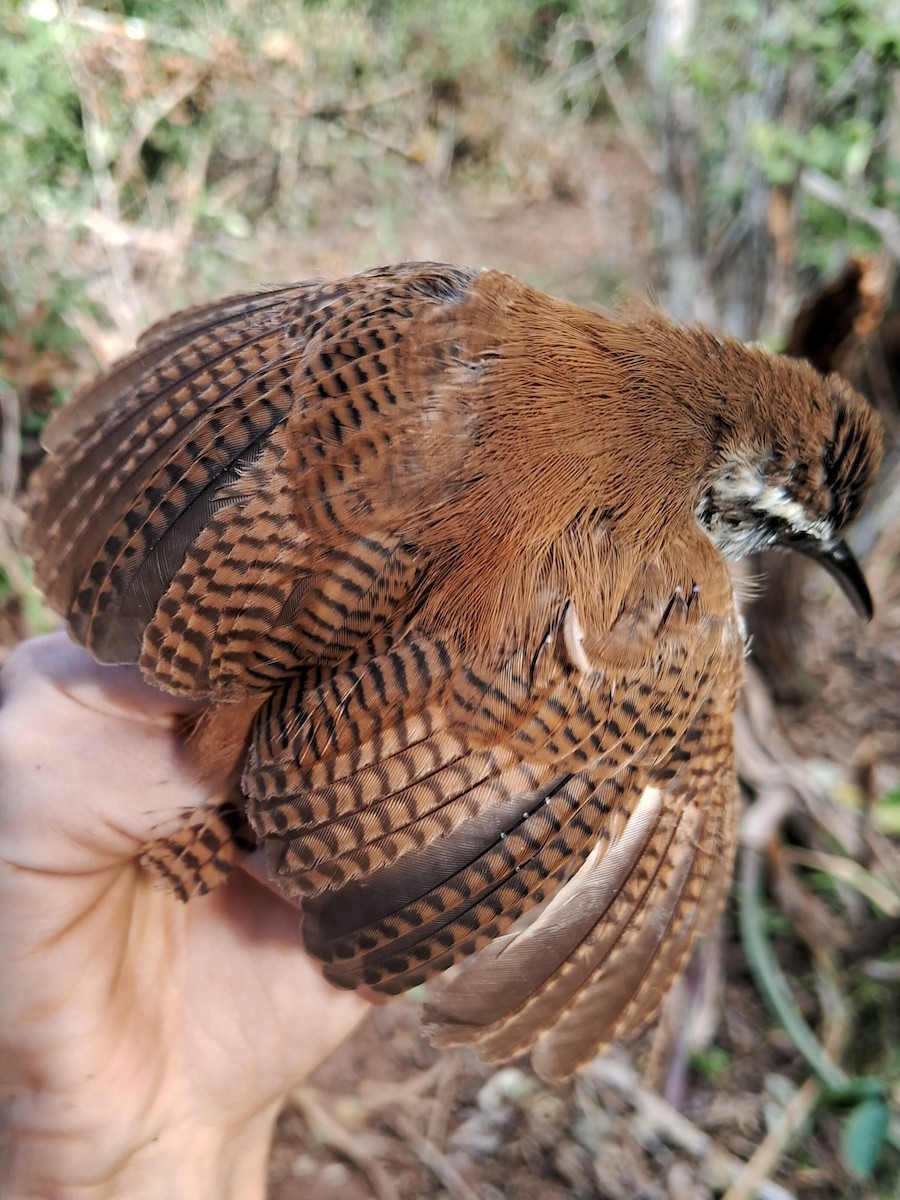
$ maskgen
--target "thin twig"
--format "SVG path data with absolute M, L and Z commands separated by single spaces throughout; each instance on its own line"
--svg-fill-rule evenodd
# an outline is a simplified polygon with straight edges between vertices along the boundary
M 17 392 L 7 383 L 0 378 L 0 416 L 2 416 L 2 448 L 0 448 L 0 497 L 11 504 L 17 495 L 20 451 L 20 431 L 21 413 Z
M 885 247 L 896 259 L 900 260 L 900 219 L 887 209 L 877 207 L 862 199 L 853 196 L 842 184 L 821 172 L 807 167 L 800 175 L 799 185 L 807 193 L 828 206 L 841 212 L 850 218 L 873 229 L 881 238 Z
M 353 1099 L 361 1120 L 382 1115 L 387 1109 L 397 1106 L 406 1106 L 413 1101 L 417 1102 L 439 1083 L 444 1067 L 443 1059 L 439 1059 L 432 1066 L 399 1084 L 392 1084 L 377 1080 L 367 1081 L 367 1086 L 372 1088 L 372 1096 L 355 1093 Z
M 724 1194 L 721 1200 L 747 1200 L 760 1194 L 761 1185 L 777 1168 L 790 1146 L 817 1105 L 824 1089 L 820 1081 L 813 1075 L 791 1096 L 775 1124 L 757 1148 L 739 1177 L 732 1183 Z
M 105 139 L 100 105 L 94 80 L 90 72 L 86 70 L 77 50 L 67 52 L 68 65 L 78 97 L 83 126 L 85 151 L 97 200 L 97 207 L 104 222 L 111 226 L 121 226 L 119 194 L 104 147 Z M 133 334 L 134 313 L 131 298 L 133 291 L 133 273 L 126 257 L 121 251 L 121 245 L 102 244 L 101 251 L 107 261 L 112 294 L 106 306 L 119 328 Z M 63 10 L 67 19 L 72 19 L 78 10 L 72 0 L 63 0 Z
M 19 468 L 20 444 L 20 407 L 17 392 L 8 384 L 0 379 L 0 415 L 2 419 L 2 447 L 0 451 L 0 564 L 14 590 L 20 595 L 31 590 L 31 584 L 22 568 L 15 548 L 12 530 L 15 518 Z
M 554 93 L 575 91 L 602 72 L 611 61 L 637 37 L 644 31 L 647 22 L 643 16 L 630 19 L 612 38 L 605 30 L 598 29 L 595 25 L 575 25 L 570 28 L 568 38 L 560 44 L 571 52 L 571 48 L 577 41 L 586 40 L 592 41 L 597 47 L 591 55 L 560 73 L 551 87 Z
M 293 1104 L 298 1108 L 312 1133 L 353 1164 L 367 1177 L 380 1200 L 399 1200 L 399 1193 L 389 1175 L 376 1156 L 366 1151 L 365 1140 L 358 1132 L 350 1130 L 322 1105 L 311 1088 L 301 1087 L 294 1090 L 291 1097 Z
M 409 1144 L 422 1164 L 431 1171 L 454 1200 L 480 1200 L 479 1196 L 466 1182 L 456 1168 L 434 1144 L 420 1131 L 412 1120 L 401 1112 L 392 1112 L 387 1119 L 399 1135 Z
M 851 859 L 837 855 L 785 846 L 783 853 L 786 861 L 826 873 L 847 883 L 888 916 L 900 916 L 900 894 L 872 873 Z
M 195 91 L 209 74 L 206 66 L 199 70 L 175 79 L 168 87 L 148 101 L 139 111 L 132 127 L 120 150 L 112 178 L 116 187 L 121 190 L 128 182 L 135 170 L 142 147 L 157 125 Z
M 600 70 L 600 78 L 624 133 L 630 145 L 634 148 L 649 171 L 655 176 L 660 172 L 660 156 L 654 149 L 636 114 L 635 106 L 614 59 L 610 59 Z
M 603 1086 L 612 1087 L 633 1106 L 643 1122 L 664 1142 L 689 1154 L 696 1159 L 704 1182 L 717 1189 L 727 1186 L 744 1172 L 746 1164 L 719 1146 L 711 1136 L 702 1130 L 655 1092 L 643 1084 L 632 1066 L 614 1053 L 608 1053 L 592 1061 L 583 1071 L 583 1077 Z M 757 1185 L 755 1193 L 756 1200 L 793 1200 L 793 1194 L 769 1180 L 761 1179 Z
M 171 224 L 175 245 L 178 252 L 168 257 L 161 266 L 160 275 L 162 286 L 168 290 L 181 281 L 188 269 L 190 248 L 196 227 L 196 220 L 206 180 L 209 163 L 212 153 L 212 144 L 208 138 L 198 139 L 192 149 L 189 161 L 181 179 L 178 214 Z
M 352 100 L 343 100 L 339 103 L 313 105 L 307 110 L 296 113 L 297 117 L 309 117 L 324 120 L 341 118 L 351 114 L 368 111 L 379 106 L 391 103 L 421 91 L 421 83 L 405 83 L 375 96 L 365 96 Z
M 342 115 L 336 119 L 349 132 L 355 135 L 366 139 L 379 148 L 397 156 L 417 167 L 421 167 L 421 163 L 416 156 L 405 148 L 377 131 L 370 129 Z
M 462 1064 L 462 1056 L 458 1053 L 449 1052 L 439 1061 L 442 1068 L 429 1117 L 426 1135 L 428 1139 L 439 1151 L 443 1151 L 445 1143 L 454 1100 L 457 1092 Z
M 742 1173 L 723 1195 L 722 1200 L 749 1200 L 758 1194 L 760 1184 L 774 1172 L 807 1121 L 815 1110 L 825 1089 L 820 1080 L 813 1076 L 806 1080 L 788 1101 L 778 1119 L 757 1148 Z M 834 1058 L 838 1057 L 848 1031 L 846 1005 L 833 1003 L 830 1008 L 827 1028 L 824 1039 L 826 1052 Z
M 107 37 L 114 37 L 131 43 L 140 42 L 176 49 L 195 57 L 208 47 L 208 40 L 201 35 L 193 36 L 188 32 L 181 33 L 162 27 L 156 22 L 150 23 L 139 17 L 123 17 L 117 14 L 104 12 L 77 4 L 63 2 L 62 13 L 55 13 L 51 16 L 43 17 L 32 11 L 29 17 L 49 23 L 61 20 L 72 27 Z
M 118 194 L 104 149 L 103 129 L 97 95 L 90 72 L 86 71 L 77 52 L 69 55 L 69 66 L 78 95 L 84 134 L 85 151 L 100 208 L 106 218 L 112 221 L 118 221 L 120 217 Z M 76 7 L 70 0 L 64 0 L 63 10 L 67 18 L 71 19 Z
M 748 963 L 758 988 L 798 1051 L 805 1059 L 828 1090 L 832 1101 L 848 1101 L 871 1092 L 879 1086 L 878 1079 L 871 1077 L 851 1078 L 835 1061 L 812 1031 L 797 1007 L 787 980 L 763 931 L 763 915 L 760 897 L 762 885 L 761 854 L 746 847 L 742 852 L 741 877 L 738 889 L 740 928 Z M 887 1139 L 894 1148 L 900 1148 L 900 1118 L 893 1114 L 887 1133 Z

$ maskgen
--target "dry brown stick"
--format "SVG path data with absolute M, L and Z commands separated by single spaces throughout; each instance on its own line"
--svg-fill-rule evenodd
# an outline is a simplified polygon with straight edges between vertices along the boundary
M 762 851 L 786 817 L 801 814 L 814 826 L 826 831 L 829 843 L 836 842 L 847 856 L 858 861 L 865 852 L 865 826 L 860 813 L 835 802 L 810 770 L 806 762 L 791 749 L 778 727 L 770 695 L 758 671 L 748 663 L 742 700 L 735 717 L 735 746 L 739 778 L 753 790 L 756 800 L 744 813 L 741 824 L 741 844 Z
M 173 30 L 160 27 L 154 22 L 150 22 L 138 17 L 123 17 L 118 14 L 105 12 L 75 3 L 62 3 L 62 18 L 68 25 L 105 37 L 113 37 L 130 43 L 141 42 L 168 47 L 189 54 L 196 54 L 200 46 L 200 39 L 178 34 Z M 41 20 L 60 20 L 59 14 L 51 18 L 35 18 Z
M 368 140 L 375 146 L 399 157 L 415 166 L 420 167 L 421 163 L 416 156 L 397 143 L 374 130 L 370 129 L 359 123 L 341 115 L 337 119 L 348 132 Z
M 193 93 L 208 75 L 208 68 L 204 67 L 178 78 L 140 109 L 129 133 L 121 147 L 112 177 L 117 189 L 121 190 L 128 182 L 136 167 L 141 149 L 147 139 L 159 123 L 182 102 Z
M 68 64 L 77 91 L 83 129 L 85 153 L 100 209 L 109 220 L 118 220 L 120 216 L 119 197 L 104 148 L 105 132 L 101 115 L 102 110 L 93 74 L 85 68 L 80 55 L 76 52 L 71 52 L 68 57 Z M 70 0 L 64 0 L 62 8 L 66 18 L 70 20 L 78 7 Z
M 0 456 L 0 565 L 15 590 L 20 594 L 30 590 L 31 586 L 15 551 L 15 537 L 13 530 L 16 514 L 16 500 L 19 472 L 20 436 L 20 408 L 17 393 L 9 384 L 0 379 L 0 414 L 2 421 Z
M 655 176 L 659 170 L 659 157 L 638 118 L 634 104 L 614 59 L 611 59 L 600 68 L 600 79 L 629 144 L 635 149 L 644 164 Z
M 360 1120 L 366 1120 L 373 1116 L 382 1114 L 386 1109 L 397 1106 L 402 1106 L 425 1095 L 432 1087 L 439 1084 L 443 1068 L 443 1060 L 439 1059 L 435 1064 L 409 1079 L 399 1084 L 389 1084 L 379 1080 L 368 1081 L 374 1089 L 373 1096 L 361 1096 L 356 1093 L 353 1097 L 354 1107 Z
M 788 862 L 825 872 L 846 882 L 888 916 L 900 916 L 900 894 L 896 889 L 897 880 L 883 881 L 875 872 L 866 869 L 852 859 L 837 855 L 794 847 L 787 847 L 782 851 Z
M 373 97 L 361 97 L 355 100 L 347 100 L 333 106 L 321 105 L 312 107 L 306 112 L 299 112 L 298 116 L 322 119 L 333 119 L 343 117 L 349 114 L 363 112 L 404 98 L 421 90 L 421 82 L 405 83 Z
M 744 1172 L 746 1164 L 719 1146 L 711 1136 L 698 1127 L 656 1092 L 642 1084 L 637 1073 L 629 1063 L 614 1053 L 608 1053 L 591 1062 L 583 1071 L 583 1078 L 614 1089 L 630 1103 L 645 1123 L 662 1141 L 688 1153 L 697 1160 L 701 1178 L 713 1188 L 727 1186 Z M 793 1200 L 793 1194 L 769 1180 L 761 1179 L 754 1194 L 760 1200 Z
M 591 41 L 596 47 L 592 54 L 556 74 L 549 83 L 554 93 L 559 94 L 567 89 L 570 94 L 580 89 L 595 76 L 601 73 L 606 66 L 644 31 L 646 24 L 645 18 L 637 17 L 630 20 L 613 34 L 593 23 L 583 25 L 577 24 L 569 26 L 565 42 L 570 51 L 575 42 Z
M 837 914 L 817 895 L 806 886 L 803 877 L 787 854 L 781 838 L 773 837 L 765 848 L 765 858 L 769 874 L 772 893 L 780 912 L 788 918 L 798 936 L 814 952 L 822 944 L 844 951 L 852 939 L 845 921 Z
M 480 1200 L 479 1196 L 466 1182 L 456 1168 L 434 1144 L 420 1131 L 412 1120 L 401 1112 L 393 1112 L 387 1117 L 388 1122 L 410 1146 L 422 1164 L 431 1171 L 454 1200 Z
M 349 114 L 363 113 L 420 92 L 423 86 L 420 81 L 402 83 L 374 96 L 362 96 L 355 99 L 343 99 L 330 102 L 314 102 L 298 105 L 296 92 L 290 90 L 268 78 L 264 78 L 257 72 L 251 72 L 251 78 L 265 85 L 268 94 L 285 103 L 285 108 L 280 110 L 273 107 L 270 111 L 273 117 L 289 118 L 295 121 L 310 119 L 327 120 L 338 120 Z
M 160 282 L 167 291 L 183 279 L 188 269 L 189 257 L 188 252 L 194 233 L 209 162 L 212 152 L 212 143 L 205 138 L 195 143 L 182 179 L 181 194 L 179 198 L 179 211 L 172 223 L 172 231 L 176 247 L 180 247 L 180 252 L 170 256 L 160 269 Z
M 822 1084 L 814 1077 L 810 1077 L 794 1094 L 785 1106 L 780 1117 L 759 1146 L 740 1175 L 722 1196 L 722 1200 L 747 1200 L 760 1194 L 760 1186 L 776 1168 L 803 1125 L 815 1108 L 823 1089 Z
M 779 1118 L 755 1151 L 741 1174 L 723 1195 L 722 1200 L 749 1200 L 758 1195 L 761 1184 L 774 1172 L 819 1102 L 824 1086 L 816 1076 L 810 1076 L 790 1098 Z M 824 1038 L 826 1053 L 837 1062 L 848 1031 L 846 1004 L 833 1003 L 826 1014 L 827 1026 Z M 834 977 L 833 963 L 822 955 L 826 974 Z
M 445 1143 L 454 1100 L 457 1092 L 463 1057 L 458 1053 L 448 1052 L 440 1061 L 441 1069 L 429 1119 L 426 1135 L 428 1139 L 439 1151 L 443 1151 Z
M 366 1151 L 364 1138 L 357 1132 L 350 1130 L 320 1103 L 313 1089 L 301 1086 L 292 1092 L 291 1101 L 298 1108 L 312 1133 L 359 1169 L 370 1182 L 379 1200 L 400 1200 L 399 1194 L 387 1171 L 374 1155 Z
M 105 147 L 107 141 L 97 81 L 93 73 L 85 67 L 83 56 L 76 50 L 67 51 L 67 62 L 78 97 L 82 120 L 85 152 L 97 201 L 96 210 L 108 226 L 117 227 L 122 225 L 119 190 L 113 177 Z M 125 331 L 131 336 L 135 335 L 134 280 L 131 264 L 118 241 L 99 241 L 98 247 L 108 266 L 106 308 L 118 329 Z M 66 20 L 72 20 L 79 7 L 70 0 L 64 0 L 62 7 Z

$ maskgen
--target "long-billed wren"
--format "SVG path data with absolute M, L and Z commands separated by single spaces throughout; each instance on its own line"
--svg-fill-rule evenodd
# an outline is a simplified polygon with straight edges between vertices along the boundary
M 427 1017 L 440 1042 L 474 1041 L 490 1060 L 532 1049 L 539 1072 L 563 1078 L 605 1043 L 646 1023 L 724 901 L 734 856 L 737 804 L 732 725 L 745 641 L 727 561 L 763 547 L 798 549 L 826 565 L 864 615 L 872 610 L 867 586 L 840 533 L 862 506 L 880 460 L 880 429 L 867 404 L 840 379 L 699 328 L 678 326 L 650 307 L 600 316 L 538 292 L 508 275 L 421 262 L 233 298 L 183 313 L 149 331 L 135 353 L 82 393 L 49 429 L 49 456 L 36 475 L 27 540 L 40 585 L 78 639 L 102 662 L 136 662 L 159 687 L 210 701 L 198 738 L 210 772 L 217 755 L 243 764 L 242 796 L 148 848 L 146 858 L 183 897 L 210 887 L 254 838 L 269 846 L 272 875 L 303 902 L 305 943 L 337 985 L 398 993 L 473 955 L 432 997 Z

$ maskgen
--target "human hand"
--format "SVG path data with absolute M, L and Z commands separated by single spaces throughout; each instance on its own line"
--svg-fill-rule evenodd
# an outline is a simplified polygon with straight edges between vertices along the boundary
M 3 1130 L 0 1154 L 0 1192 L 8 1200 L 192 1199 L 261 1198 L 272 1131 L 284 1095 L 334 1049 L 368 1008 L 358 995 L 333 991 L 301 948 L 298 910 L 245 870 L 238 869 L 215 891 L 184 904 L 162 890 L 137 862 L 142 847 L 186 811 L 217 798 L 192 777 L 183 759 L 177 720 L 190 706 L 145 684 L 135 667 L 100 667 L 61 633 L 25 643 L 10 656 L 0 680 L 0 1066 Z

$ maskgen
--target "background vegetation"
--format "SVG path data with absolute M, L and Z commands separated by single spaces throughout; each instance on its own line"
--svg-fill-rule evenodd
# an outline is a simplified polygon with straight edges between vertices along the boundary
M 0 1 L 0 402 L 0 648 L 49 622 L 15 547 L 17 489 L 39 456 L 38 435 L 52 409 L 91 373 L 128 349 L 149 321 L 212 294 L 403 258 L 430 257 L 497 265 L 583 303 L 609 303 L 620 291 L 651 289 L 671 311 L 779 345 L 787 341 L 798 306 L 851 261 L 863 263 L 848 372 L 877 399 L 895 446 L 899 331 L 892 313 L 892 278 L 900 252 L 900 8 L 889 0 L 205 0 L 121 0 L 88 5 L 69 0 Z M 900 833 L 900 518 L 895 450 L 860 548 L 869 555 L 880 615 L 866 636 L 847 623 L 839 600 L 813 580 L 795 586 L 797 688 L 772 707 L 773 677 L 752 674 L 739 732 L 743 782 L 754 804 L 744 833 L 743 879 L 727 922 L 655 1034 L 597 1063 L 566 1093 L 549 1093 L 523 1067 L 488 1073 L 465 1056 L 434 1056 L 417 1037 L 412 1003 L 385 1011 L 285 1117 L 271 1172 L 273 1197 L 437 1196 L 766 1197 L 892 1197 L 898 1193 Z

